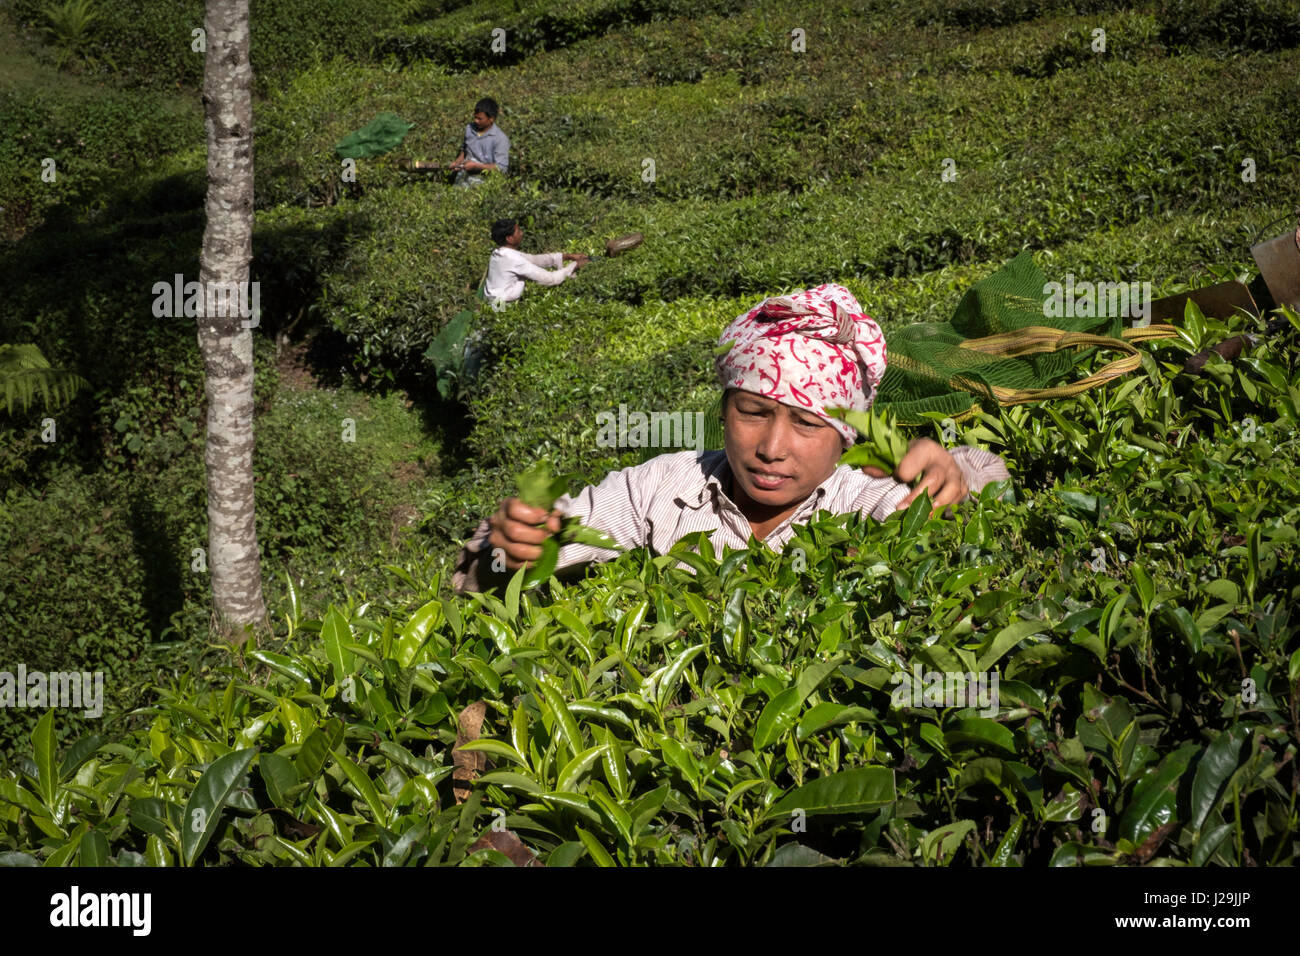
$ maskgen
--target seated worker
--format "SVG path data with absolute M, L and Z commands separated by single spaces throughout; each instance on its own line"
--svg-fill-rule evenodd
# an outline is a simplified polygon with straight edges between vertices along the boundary
M 488 301 L 513 302 L 521 297 L 527 280 L 550 286 L 562 283 L 577 270 L 590 262 L 590 258 L 584 254 L 557 253 L 531 254 L 519 252 L 523 232 L 516 219 L 501 219 L 492 225 L 492 238 L 497 247 L 491 255 L 483 292 Z
M 649 547 L 661 555 L 686 534 L 707 531 L 717 554 L 746 547 L 751 536 L 779 552 L 792 537 L 794 523 L 806 523 L 821 509 L 836 514 L 855 512 L 882 520 L 927 490 L 937 510 L 962 501 L 989 482 L 1011 478 L 1001 458 L 991 452 L 961 445 L 949 452 L 931 438 L 914 439 L 892 478 L 877 470 L 837 465 L 839 457 L 858 437 L 852 426 L 826 414 L 826 407 L 869 409 L 887 364 L 883 332 L 844 287 L 828 284 L 786 296 L 769 298 L 732 322 L 722 333 L 719 344 L 735 341 L 731 349 L 714 360 L 723 397 L 724 450 L 699 453 L 691 450 L 661 455 L 643 464 L 612 472 L 600 484 L 560 498 L 550 513 L 507 497 L 490 519 L 484 520 L 460 554 L 452 579 L 456 593 L 501 587 L 518 568 L 541 557 L 541 542 L 560 530 L 560 516 L 572 514 L 626 548 Z M 560 548 L 557 570 L 615 558 L 615 551 L 572 543 Z M 902 484 L 920 478 L 914 490 Z
M 455 186 L 467 186 L 483 183 L 482 172 L 495 169 L 503 173 L 508 169 L 510 144 L 507 135 L 494 123 L 499 111 L 496 102 L 490 98 L 483 98 L 475 105 L 472 122 L 466 125 L 462 149 L 449 168 L 456 170 Z

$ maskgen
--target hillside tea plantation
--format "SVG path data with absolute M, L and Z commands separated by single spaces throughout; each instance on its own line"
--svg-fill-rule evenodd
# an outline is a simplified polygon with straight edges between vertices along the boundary
M 1271 302 L 1249 247 L 1295 229 L 1300 163 L 1300 8 L 1291 0 L 1131 3 L 1108 0 L 868 0 L 862 3 L 490 0 L 258 0 L 251 5 L 255 132 L 253 261 L 263 309 L 254 337 L 254 496 L 269 625 L 239 647 L 214 638 L 204 454 L 208 410 L 193 318 L 153 316 L 154 284 L 198 276 L 207 190 L 201 56 L 189 47 L 204 3 L 92 0 L 98 18 L 84 38 L 53 28 L 37 0 L 15 0 L 0 12 L 0 344 L 27 344 L 86 383 L 65 406 L 0 410 L 0 866 L 723 866 L 1276 867 L 1300 864 L 1300 374 L 1300 312 Z M 489 593 L 454 594 L 451 570 L 466 539 L 511 494 L 542 507 L 650 454 L 600 437 L 620 408 L 687 416 L 717 408 L 718 333 L 764 298 L 828 283 L 844 285 L 885 332 L 951 318 L 965 291 L 1026 250 L 1050 281 L 1146 283 L 1156 299 L 1233 279 L 1248 285 L 1263 313 L 1214 317 L 1189 303 L 1168 338 L 1140 342 L 1138 369 L 1075 397 L 1003 407 L 910 429 L 870 412 L 843 415 L 863 436 L 845 460 L 893 471 L 916 437 L 995 451 L 1011 474 L 941 515 L 927 493 L 885 520 L 820 512 L 783 548 L 718 549 L 700 532 L 663 554 L 627 549 L 581 574 L 556 572 L 560 543 L 602 544 L 602 533 L 572 517 L 538 562 Z M 495 310 L 476 300 L 498 218 L 519 219 L 525 251 L 603 254 L 608 239 L 641 232 L 645 243 Z M 469 190 L 403 167 L 403 160 L 450 162 L 479 96 L 499 101 L 511 167 Z M 333 146 L 386 111 L 414 125 L 399 146 L 345 170 Z M 54 701 L 58 674 L 103 676 L 102 715 Z M 1075 354 L 1079 379 L 1115 357 L 1093 348 Z M 0 364 L 7 396 L 29 370 Z M 1213 348 L 1242 335 L 1234 359 Z

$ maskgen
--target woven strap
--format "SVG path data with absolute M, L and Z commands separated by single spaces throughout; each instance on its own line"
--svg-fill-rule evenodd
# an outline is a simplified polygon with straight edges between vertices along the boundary
M 1126 353 L 1125 357 L 1110 362 L 1092 374 L 1076 382 L 1047 388 L 1021 389 L 990 386 L 999 404 L 1006 406 L 1048 399 L 1072 397 L 1136 369 L 1141 365 L 1141 353 L 1130 342 L 1176 337 L 1178 332 L 1169 324 L 1124 329 L 1120 339 L 1041 326 L 1030 326 L 1011 332 L 963 341 L 960 347 L 984 353 L 1014 357 L 1029 354 L 1059 351 L 1068 348 L 1108 348 Z M 976 393 L 985 392 L 989 387 L 962 376 L 953 376 L 948 383 L 953 387 Z M 975 413 L 973 408 L 964 418 Z

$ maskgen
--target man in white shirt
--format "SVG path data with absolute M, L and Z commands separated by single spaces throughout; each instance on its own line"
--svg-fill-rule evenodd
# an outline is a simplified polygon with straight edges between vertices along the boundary
M 502 219 L 492 226 L 492 239 L 498 245 L 491 255 L 483 293 L 488 301 L 512 302 L 520 298 L 525 286 L 525 279 L 544 285 L 558 285 L 591 260 L 586 255 L 565 253 L 529 254 L 519 251 L 523 233 L 516 219 Z

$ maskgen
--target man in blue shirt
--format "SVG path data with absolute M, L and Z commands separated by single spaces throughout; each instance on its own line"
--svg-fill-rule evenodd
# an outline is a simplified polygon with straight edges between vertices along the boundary
M 499 111 L 497 103 L 492 98 L 483 98 L 475 105 L 472 123 L 466 125 L 463 147 L 450 168 L 458 171 L 454 183 L 459 186 L 475 185 L 483 182 L 482 172 L 495 169 L 503 173 L 508 169 L 509 138 L 495 123 Z

